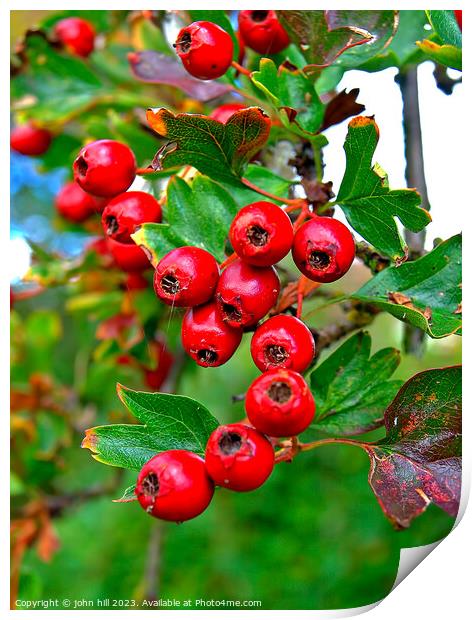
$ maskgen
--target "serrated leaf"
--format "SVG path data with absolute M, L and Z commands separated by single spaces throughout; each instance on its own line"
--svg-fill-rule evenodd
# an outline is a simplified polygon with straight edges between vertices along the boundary
M 318 73 L 322 67 L 331 65 L 338 59 L 339 64 L 348 67 L 356 66 L 383 50 L 390 42 L 398 26 L 397 11 L 358 10 L 354 11 L 337 10 L 329 11 L 292 10 L 276 11 L 292 40 L 297 43 L 310 64 L 304 68 L 306 72 Z
M 374 304 L 383 310 L 402 320 L 418 327 L 434 338 L 441 338 L 460 331 L 462 323 L 461 314 L 461 235 L 456 235 L 438 246 L 429 253 L 417 260 L 395 267 L 386 268 L 370 280 L 352 296 L 357 299 Z
M 224 124 L 205 116 L 197 114 L 174 113 L 164 108 L 147 111 L 147 120 L 152 129 L 162 137 L 170 141 L 158 151 L 153 163 L 154 169 L 163 169 L 174 166 L 190 165 L 212 178 L 237 183 L 250 160 L 264 145 L 269 137 L 270 127 L 270 120 L 261 108 L 251 107 L 238 111 Z
M 408 527 L 412 519 L 421 514 L 432 501 L 451 515 L 456 516 L 459 505 L 461 486 L 461 366 L 422 371 L 405 383 L 385 413 L 386 438 L 367 447 L 371 462 L 369 481 L 382 509 L 390 520 L 399 527 Z
M 390 190 L 385 173 L 377 166 L 372 166 L 372 160 L 379 138 L 379 130 L 373 118 L 360 116 L 350 120 L 348 133 L 344 146 L 346 157 L 346 170 L 335 202 L 340 205 L 352 227 L 383 254 L 388 255 L 398 262 L 406 260 L 407 255 L 404 243 L 399 232 L 395 217 L 399 219 L 406 229 L 416 232 L 422 230 L 431 220 L 429 213 L 420 207 L 421 197 L 415 189 Z
M 316 418 L 311 427 L 326 434 L 338 436 L 360 434 L 379 427 L 383 424 L 383 413 L 403 382 L 389 379 L 400 363 L 400 356 L 398 350 L 391 348 L 382 349 L 370 357 L 371 349 L 371 338 L 369 334 L 361 331 L 352 336 L 332 353 L 325 361 L 312 371 L 310 377 L 311 389 L 314 395 L 317 407 Z
M 266 58 L 261 58 L 259 71 L 254 71 L 251 75 L 252 82 L 264 92 L 277 110 L 285 127 L 306 138 L 310 138 L 317 133 L 321 126 L 323 119 L 325 106 L 321 101 L 312 82 L 302 70 L 293 67 L 284 63 L 277 68 L 273 60 Z
M 452 45 L 439 45 L 438 43 L 426 39 L 416 44 L 427 57 L 438 63 L 458 70 L 462 70 L 462 50 Z
M 203 81 L 192 77 L 184 68 L 181 62 L 174 56 L 151 50 L 129 53 L 128 58 L 131 71 L 138 80 L 153 84 L 163 84 L 176 87 L 194 99 L 201 101 L 207 101 L 224 95 L 232 90 L 232 86 L 215 80 Z
M 230 225 L 238 210 L 238 206 L 230 194 L 222 187 L 207 177 L 198 174 L 190 185 L 176 175 L 171 179 L 167 187 L 166 224 L 145 224 L 132 237 L 137 244 L 146 248 L 152 254 L 152 262 L 154 267 L 163 256 L 174 248 L 188 245 L 195 246 L 205 249 L 212 254 L 221 262 L 225 257 L 224 247 Z
M 156 454 L 171 449 L 185 449 L 203 455 L 209 435 L 218 426 L 218 422 L 202 404 L 191 398 L 171 394 L 151 393 L 135 391 L 118 384 L 117 389 L 121 401 L 139 421 L 141 425 L 120 424 L 95 427 L 87 430 L 81 447 L 90 449 L 95 459 L 106 464 L 139 471 L 145 463 Z

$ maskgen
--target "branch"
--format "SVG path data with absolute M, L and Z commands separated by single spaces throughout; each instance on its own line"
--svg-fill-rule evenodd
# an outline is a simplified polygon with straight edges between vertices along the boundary
M 356 242 L 356 256 L 370 269 L 373 274 L 380 272 L 391 264 L 390 259 L 378 253 L 374 248 L 363 241 L 359 242 Z
M 418 91 L 417 66 L 408 68 L 405 72 L 400 72 L 396 78 L 400 88 L 403 104 L 403 128 L 404 132 L 406 165 L 405 174 L 408 187 L 415 187 L 419 192 L 422 198 L 422 207 L 429 211 L 431 206 L 428 199 L 424 165 Z M 424 342 L 424 331 L 409 325 L 404 326 L 404 348 L 407 353 L 411 353 L 419 357 L 422 353 Z M 426 234 L 424 230 L 418 233 L 405 230 L 405 236 L 410 252 L 410 258 L 415 259 L 423 253 Z
M 151 526 L 149 537 L 147 559 L 144 577 L 145 583 L 144 591 L 146 600 L 151 601 L 157 601 L 159 597 L 160 587 L 161 550 L 162 544 L 162 522 L 156 520 Z

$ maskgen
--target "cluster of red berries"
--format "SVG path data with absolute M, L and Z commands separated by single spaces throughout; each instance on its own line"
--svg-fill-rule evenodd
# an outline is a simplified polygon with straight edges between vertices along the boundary
M 201 366 L 220 366 L 231 357 L 241 342 L 243 331 L 255 328 L 251 343 L 251 356 L 262 373 L 250 386 L 245 397 L 245 409 L 250 425 L 234 424 L 218 427 L 209 438 L 204 459 L 186 450 L 170 450 L 157 455 L 144 465 L 139 475 L 135 492 L 142 507 L 153 516 L 166 520 L 184 521 L 200 514 L 210 503 L 215 485 L 238 491 L 252 491 L 264 483 L 272 471 L 275 460 L 273 445 L 269 438 L 291 437 L 302 433 L 312 422 L 315 412 L 314 398 L 302 374 L 312 362 L 315 352 L 314 338 L 308 328 L 299 318 L 278 314 L 257 325 L 275 304 L 281 284 L 274 266 L 291 251 L 295 262 L 305 276 L 319 282 L 331 282 L 345 274 L 353 261 L 355 248 L 351 233 L 342 223 L 331 218 L 313 216 L 294 233 L 291 220 L 282 208 L 270 202 L 256 202 L 241 209 L 231 224 L 229 238 L 237 257 L 221 273 L 216 260 L 209 252 L 197 247 L 180 247 L 168 253 L 156 266 L 154 281 L 155 293 L 166 305 L 189 307 L 182 322 L 182 344 L 187 353 Z
M 174 47 L 186 70 L 194 77 L 204 80 L 216 79 L 224 75 L 233 62 L 234 47 L 232 38 L 224 29 L 214 23 L 206 21 L 197 21 L 179 31 Z M 275 11 L 271 10 L 261 11 L 244 10 L 239 12 L 238 21 L 239 29 L 237 33 L 240 48 L 239 61 L 244 55 L 244 45 L 263 55 L 274 54 L 286 49 L 290 42 L 288 35 L 277 18 Z

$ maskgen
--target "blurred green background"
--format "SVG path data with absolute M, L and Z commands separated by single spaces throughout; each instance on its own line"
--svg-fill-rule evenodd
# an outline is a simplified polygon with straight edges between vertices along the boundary
M 293 463 L 278 465 L 268 484 L 253 493 L 241 494 L 218 490 L 210 509 L 194 520 L 181 525 L 154 522 L 136 504 L 111 503 L 134 479 L 129 473 L 111 493 L 73 502 L 58 510 L 52 524 L 61 544 L 48 563 L 38 557 L 37 548 L 28 548 L 23 559 L 18 598 L 119 599 L 141 599 L 146 596 L 181 599 L 214 599 L 261 600 L 263 609 L 330 609 L 362 606 L 386 597 L 396 577 L 400 548 L 428 544 L 447 535 L 454 521 L 433 505 L 405 531 L 395 531 L 382 512 L 367 482 L 369 462 L 364 452 L 353 447 L 332 445 L 299 456 Z M 35 421 L 39 445 L 16 444 L 13 462 L 21 455 L 13 480 L 13 504 L 30 499 L 24 480 L 47 493 L 80 497 L 83 490 L 113 482 L 116 471 L 93 460 L 89 451 L 78 448 L 85 427 L 126 415 L 114 391 L 117 380 L 137 390 L 143 387 L 133 370 L 92 362 L 95 331 L 101 317 L 86 317 L 65 307 L 68 296 L 64 288 L 58 287 L 17 305 L 12 314 L 12 383 L 25 386 L 31 373 L 40 371 L 77 390 L 83 410 L 80 418 L 71 421 L 71 431 L 40 414 Z M 243 417 L 243 405 L 231 403 L 231 395 L 243 393 L 258 373 L 249 356 L 249 338 L 247 334 L 238 352 L 223 368 L 203 369 L 188 363 L 178 391 L 203 402 L 220 421 L 236 421 Z M 44 227 L 43 243 L 58 243 L 57 234 L 44 224 L 51 217 L 53 196 L 65 175 L 41 175 L 21 159 L 14 159 L 13 225 L 16 236 Z M 460 338 L 453 337 L 440 341 L 429 340 L 422 360 L 404 354 L 394 378 L 407 379 L 422 369 L 460 363 Z M 401 347 L 403 325 L 388 315 L 379 315 L 370 328 L 375 351 L 386 346 Z M 12 41 L 38 18 L 35 12 L 13 12 Z M 318 311 L 309 320 L 317 328 L 333 321 L 337 311 L 334 307 Z M 356 265 L 348 282 L 352 291 L 370 276 L 364 267 Z M 94 417 L 87 414 L 89 403 L 95 404 Z M 172 342 L 178 320 L 170 324 Z M 339 284 L 330 287 L 341 292 Z

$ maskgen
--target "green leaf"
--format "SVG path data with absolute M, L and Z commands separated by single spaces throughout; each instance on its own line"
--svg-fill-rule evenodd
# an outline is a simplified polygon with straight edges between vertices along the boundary
M 15 101 L 14 109 L 41 122 L 62 120 L 70 114 L 82 110 L 86 110 L 92 102 L 103 95 L 103 88 L 102 84 L 94 72 L 90 70 L 85 61 L 76 57 L 65 54 L 61 54 L 53 48 L 41 32 L 32 32 L 26 38 L 22 47 L 22 63 L 20 71 L 11 82 L 12 97 Z
M 453 10 L 427 10 L 426 14 L 432 26 L 443 44 L 456 47 L 457 48 L 462 48 L 462 33 L 459 27 Z
M 224 180 L 235 183 L 239 181 L 249 161 L 264 145 L 269 137 L 270 127 L 270 119 L 260 108 L 250 107 L 237 112 L 224 124 L 203 115 L 182 113 L 176 114 L 164 108 L 147 111 L 148 124 L 161 136 L 170 141 L 159 150 L 152 165 L 157 169 L 163 169 L 174 166 L 191 165 L 201 172 L 217 180 Z
M 336 201 L 340 205 L 352 227 L 365 239 L 378 249 L 380 253 L 388 255 L 399 263 L 407 259 L 407 251 L 394 218 L 397 217 L 408 230 L 419 232 L 431 221 L 430 214 L 420 207 L 421 198 L 415 189 L 390 190 L 386 174 L 379 166 L 372 167 L 372 158 L 378 143 L 379 131 L 373 118 L 360 116 L 350 120 L 348 133 L 344 146 L 346 157 L 346 168 Z
M 262 90 L 267 96 L 279 113 L 284 126 L 298 134 L 309 139 L 319 131 L 323 120 L 325 106 L 321 101 L 312 82 L 304 72 L 287 64 L 282 64 L 278 69 L 273 61 L 267 58 L 262 58 L 260 62 L 260 69 L 251 74 L 251 78 L 254 84 Z
M 304 68 L 306 72 L 318 73 L 324 66 L 329 66 L 338 59 L 338 63 L 346 67 L 355 67 L 381 51 L 390 43 L 398 25 L 397 12 L 392 10 L 375 11 L 361 10 L 350 11 L 340 10 L 327 11 L 315 10 L 285 10 L 276 12 L 292 40 L 297 43 L 310 64 Z
M 117 392 L 122 402 L 139 421 L 141 425 L 120 424 L 95 427 L 86 431 L 81 447 L 90 449 L 94 458 L 102 463 L 139 471 L 145 463 L 156 454 L 171 449 L 185 449 L 203 455 L 209 435 L 218 426 L 218 422 L 203 405 L 191 398 L 169 394 L 138 392 L 117 384 Z
M 449 45 L 440 45 L 430 40 L 427 39 L 417 43 L 418 46 L 427 57 L 438 63 L 458 70 L 462 70 L 462 50 L 456 47 Z
M 441 338 L 458 332 L 461 328 L 461 235 L 457 235 L 438 245 L 435 249 L 419 259 L 399 266 L 386 268 L 369 281 L 352 296 L 367 303 L 372 303 L 399 319 L 418 327 L 434 338 Z
M 390 520 L 399 527 L 408 527 L 412 519 L 422 513 L 432 501 L 454 517 L 458 512 L 461 487 L 461 366 L 429 370 L 419 373 L 405 383 L 385 413 L 386 438 L 376 443 L 365 446 L 371 460 L 369 481 L 382 509 Z
M 202 175 L 196 175 L 190 186 L 178 176 L 173 176 L 167 187 L 166 224 L 144 224 L 132 237 L 137 244 L 146 248 L 152 254 L 152 262 L 155 266 L 162 256 L 175 248 L 188 245 L 195 246 L 205 249 L 212 254 L 221 262 L 225 257 L 224 247 L 230 225 L 238 210 L 238 206 L 230 194 L 219 184 Z
M 369 334 L 362 331 L 355 334 L 333 352 L 325 361 L 312 371 L 310 376 L 311 388 L 315 398 L 317 411 L 312 428 L 327 434 L 338 436 L 360 434 L 379 427 L 383 425 L 383 413 L 401 386 L 403 382 L 389 379 L 399 365 L 400 359 L 399 351 L 393 348 L 382 349 L 370 357 L 371 351 L 371 338 Z
M 267 192 L 282 198 L 288 198 L 289 189 L 295 182 L 281 177 L 263 166 L 250 163 L 245 173 L 246 180 Z M 256 201 L 267 200 L 264 196 L 244 185 L 235 185 L 223 182 L 218 183 L 223 186 L 231 195 L 231 196 L 240 208 Z M 282 204 L 283 200 L 278 201 L 270 199 L 274 203 Z

